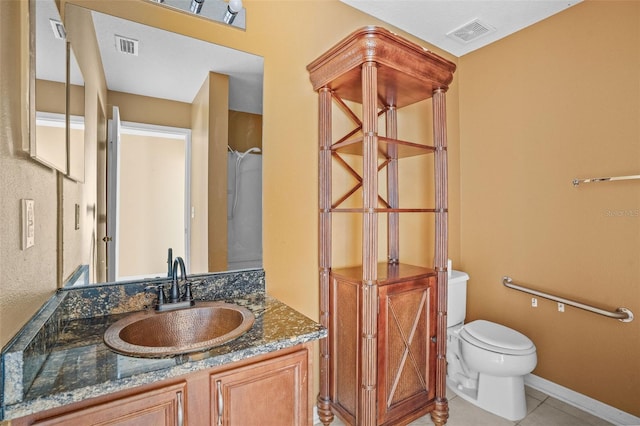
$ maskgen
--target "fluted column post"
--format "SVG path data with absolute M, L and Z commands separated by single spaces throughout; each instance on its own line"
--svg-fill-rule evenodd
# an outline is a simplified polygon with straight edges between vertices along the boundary
M 398 190 L 399 186 L 398 177 L 398 146 L 395 144 L 389 144 L 388 149 L 388 154 L 390 161 L 387 167 L 387 192 L 389 206 L 394 209 L 399 208 L 399 195 Z M 399 214 L 391 211 L 388 215 L 388 259 L 389 263 L 399 263 Z M 390 105 L 385 115 L 386 121 L 386 137 L 393 139 L 397 139 L 397 107 Z
M 319 220 L 318 224 L 319 246 L 319 293 L 320 322 L 326 329 L 330 330 L 329 324 L 330 318 L 329 312 L 330 306 L 329 295 L 331 259 L 331 163 L 332 126 L 331 121 L 332 94 L 329 88 L 324 87 L 319 90 L 319 162 L 318 166 L 319 180 Z M 331 336 L 320 340 L 320 373 L 319 394 L 317 398 L 318 415 L 323 425 L 329 425 L 333 420 L 333 414 L 330 406 L 331 402 L 330 395 L 330 349 L 329 344 Z
M 363 223 L 362 266 L 363 270 L 361 322 L 362 326 L 361 351 L 361 386 L 360 390 L 359 419 L 358 424 L 364 426 L 375 426 L 377 422 L 377 297 L 378 290 L 377 283 L 377 214 L 374 210 L 377 206 L 378 192 L 377 167 L 378 141 L 377 90 L 377 65 L 373 62 L 365 62 L 362 67 L 362 98 L 363 168 Z
M 447 304 L 447 292 L 448 278 L 447 269 L 448 247 L 448 230 L 447 217 L 448 213 L 447 176 L 447 146 L 446 123 L 446 91 L 442 89 L 436 89 L 433 94 L 433 106 L 435 175 L 435 252 L 434 267 L 437 272 L 437 314 L 436 375 L 436 404 L 435 409 L 432 413 L 432 421 L 438 426 L 445 424 L 448 418 L 448 403 L 446 397 L 446 356 Z

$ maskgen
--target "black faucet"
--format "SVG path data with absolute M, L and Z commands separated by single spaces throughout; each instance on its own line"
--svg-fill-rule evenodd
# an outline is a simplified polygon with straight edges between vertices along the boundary
M 167 269 L 167 277 L 170 278 L 172 277 L 173 271 L 172 267 L 173 263 L 172 248 L 168 248 Z
M 183 280 L 187 280 L 185 264 L 181 257 L 176 257 L 173 263 L 172 274 L 172 279 L 169 296 L 169 303 L 175 303 L 179 302 L 181 298 L 178 279 L 178 267 L 180 268 L 180 272 Z
M 180 257 L 176 257 L 171 268 L 171 284 L 168 297 L 165 304 L 160 295 L 162 288 L 159 288 L 158 298 L 158 302 L 156 306 L 156 310 L 161 311 L 180 309 L 192 306 L 195 304 L 192 293 L 191 282 L 187 279 L 186 268 L 183 259 Z M 181 295 L 178 277 L 178 268 L 180 271 L 180 275 L 183 281 L 185 281 L 184 291 Z

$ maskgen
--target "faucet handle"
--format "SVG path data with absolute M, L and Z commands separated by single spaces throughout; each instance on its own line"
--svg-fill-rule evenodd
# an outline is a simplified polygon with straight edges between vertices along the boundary
M 186 280 L 185 285 L 185 289 L 183 297 L 184 302 L 185 301 L 191 301 L 193 300 L 192 287 L 192 282 L 188 280 Z
M 165 303 L 166 295 L 165 297 L 164 291 L 164 287 L 163 283 L 158 285 L 150 285 L 146 287 L 145 286 L 145 291 L 156 291 L 157 293 L 157 305 L 161 305 Z

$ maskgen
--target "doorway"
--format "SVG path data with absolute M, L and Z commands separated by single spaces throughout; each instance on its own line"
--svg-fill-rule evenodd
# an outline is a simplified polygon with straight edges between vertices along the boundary
M 110 123 L 109 154 L 108 174 L 111 178 L 108 187 L 108 213 L 107 224 L 111 247 L 108 263 L 108 281 L 122 281 L 166 276 L 168 272 L 168 248 L 172 249 L 173 257 L 181 256 L 189 269 L 190 225 L 189 215 L 190 195 L 190 130 L 170 127 L 120 121 L 115 119 Z

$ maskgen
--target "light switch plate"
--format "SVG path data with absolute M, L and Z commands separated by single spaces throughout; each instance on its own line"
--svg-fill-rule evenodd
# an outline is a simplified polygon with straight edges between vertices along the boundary
M 22 213 L 21 223 L 22 237 L 22 250 L 25 250 L 31 247 L 35 244 L 35 204 L 34 200 L 30 199 L 21 199 L 22 203 L 21 207 Z
M 79 230 L 80 228 L 80 205 L 76 203 L 75 206 L 75 230 Z

